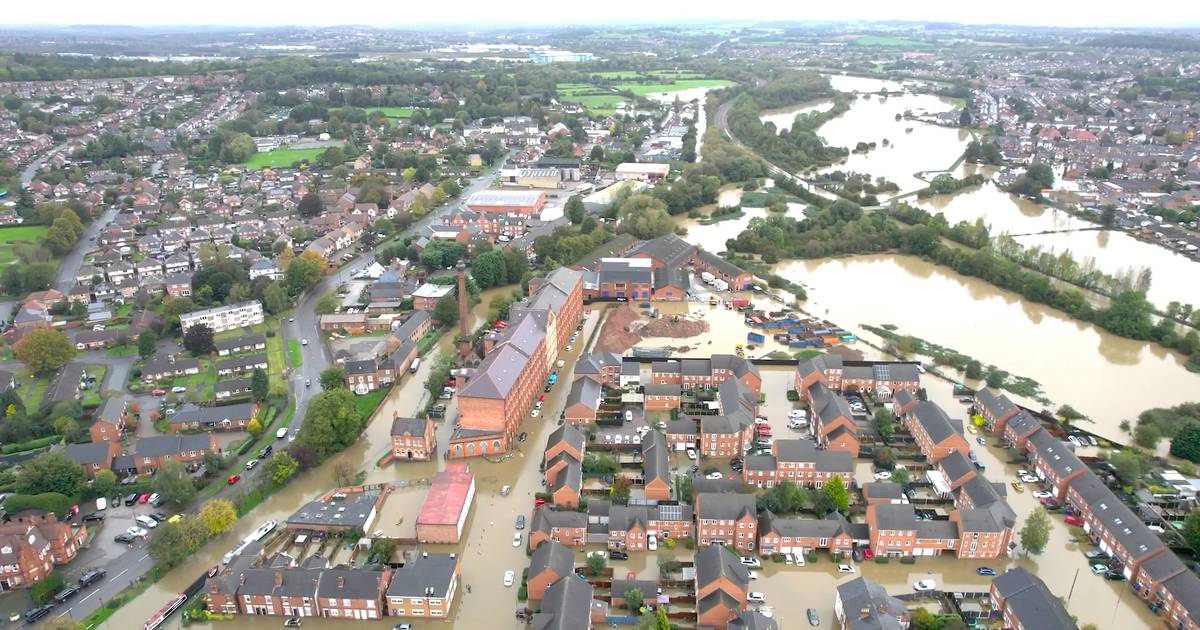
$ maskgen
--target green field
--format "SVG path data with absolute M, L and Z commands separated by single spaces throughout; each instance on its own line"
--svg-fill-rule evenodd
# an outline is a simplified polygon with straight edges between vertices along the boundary
M 562 83 L 557 85 L 556 89 L 563 100 L 578 103 L 594 114 L 608 114 L 614 112 L 617 104 L 627 100 L 620 95 L 615 93 L 609 88 L 583 83 Z
M 856 39 L 854 43 L 859 46 L 901 47 L 922 47 L 924 43 L 905 38 L 874 36 L 864 36 Z
M 292 368 L 296 368 L 301 367 L 303 359 L 301 349 L 301 344 L 298 340 L 292 339 L 287 339 L 287 347 L 290 363 Z
M 291 166 L 294 162 L 314 159 L 326 149 L 322 148 L 300 149 L 280 148 L 271 151 L 253 154 L 250 159 L 243 163 L 245 167 L 256 169 L 268 167 L 273 168 L 279 168 Z
M 0 265 L 8 264 L 15 259 L 12 244 L 23 242 L 35 244 L 46 234 L 48 227 L 40 225 L 31 225 L 0 228 Z
M 717 79 L 682 79 L 676 81 L 652 84 L 630 83 L 615 84 L 616 89 L 628 91 L 640 96 L 659 93 L 679 91 L 696 88 L 713 88 L 730 86 L 733 82 Z

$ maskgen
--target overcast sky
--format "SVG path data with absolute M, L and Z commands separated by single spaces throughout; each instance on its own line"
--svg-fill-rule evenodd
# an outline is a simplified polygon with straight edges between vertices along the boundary
M 755 0 L 735 2 L 720 0 L 659 1 L 631 0 L 524 2 L 488 0 L 456 0 L 447 3 L 395 0 L 360 0 L 348 3 L 308 0 L 277 2 L 230 0 L 179 1 L 173 0 L 59 0 L 48 3 L 15 0 L 5 3 L 4 24 L 253 25 L 328 25 L 351 24 L 393 25 L 520 24 L 582 24 L 611 23 L 626 19 L 640 23 L 719 19 L 812 20 L 895 19 L 1062 26 L 1200 26 L 1200 3 L 1193 0 L 1096 1 L 1070 0 L 1008 0 L 1004 2 L 973 2 L 969 0 L 852 0 L 848 2 L 825 2 L 809 0 Z

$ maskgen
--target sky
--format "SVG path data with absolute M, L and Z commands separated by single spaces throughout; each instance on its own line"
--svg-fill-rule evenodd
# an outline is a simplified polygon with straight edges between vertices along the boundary
M 676 24 L 689 20 L 896 20 L 960 22 L 970 24 L 1008 24 L 1054 26 L 1200 26 L 1200 3 L 1193 0 L 1145 0 L 1138 2 L 1063 0 L 1008 0 L 1004 2 L 972 2 L 968 0 L 852 0 L 841 2 L 802 0 L 752 0 L 734 3 L 721 0 L 660 1 L 618 0 L 539 3 L 490 0 L 456 0 L 451 4 L 398 0 L 359 0 L 348 5 L 312 0 L 292 0 L 286 3 L 237 0 L 205 0 L 201 2 L 170 0 L 58 0 L 49 4 L 16 0 L 4 8 L 5 25 L 59 25 L 82 24 L 125 25 L 240 25 L 244 26 L 369 24 L 378 26 L 435 25 L 471 27 L 481 25 L 562 25 L 630 22 Z

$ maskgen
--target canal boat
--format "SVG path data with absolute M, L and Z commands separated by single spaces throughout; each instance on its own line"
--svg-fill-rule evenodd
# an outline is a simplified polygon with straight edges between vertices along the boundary
M 143 630 L 155 630 L 161 626 L 178 608 L 180 608 L 186 599 L 186 597 L 182 592 L 175 596 L 149 618 L 143 625 Z

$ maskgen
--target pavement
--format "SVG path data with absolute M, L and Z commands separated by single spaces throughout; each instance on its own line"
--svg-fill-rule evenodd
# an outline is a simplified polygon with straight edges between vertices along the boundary
M 291 316 L 281 321 L 279 333 L 286 339 L 308 340 L 308 345 L 301 345 L 302 365 L 288 374 L 289 393 L 297 403 L 292 421 L 288 425 L 289 431 L 298 430 L 306 413 L 309 397 L 319 392 L 319 374 L 333 362 L 319 334 L 315 309 L 320 298 L 373 261 L 375 248 L 362 253 L 299 297 Z M 106 578 L 71 600 L 69 606 L 59 607 L 47 618 L 62 617 L 80 620 L 98 608 L 102 603 L 147 574 L 153 566 L 142 540 L 126 549 L 113 548 L 112 537 L 129 526 L 113 527 L 108 522 L 90 545 L 65 569 L 72 580 L 92 566 L 101 566 L 109 572 Z M 91 238 L 115 219 L 118 210 L 113 207 L 92 223 L 71 252 L 65 257 L 59 270 L 58 287 L 64 292 L 72 286 L 84 253 L 90 248 Z M 456 200 L 417 220 L 406 233 L 414 233 L 457 207 L 473 193 L 488 188 L 501 169 L 497 166 L 473 179 Z M 87 362 L 103 363 L 111 367 L 105 385 L 115 384 L 114 389 L 123 390 L 129 366 L 124 367 L 121 380 L 117 380 L 119 357 L 109 357 L 101 353 L 86 353 Z M 245 484 L 251 484 L 263 466 L 242 472 L 242 481 L 235 486 L 222 486 L 213 497 L 224 497 Z M 142 400 L 142 408 L 147 411 L 157 406 L 151 397 L 148 405 Z M 123 511 L 135 508 L 115 508 L 119 520 Z M 6 601 L 0 608 L 6 611 L 13 607 Z M 26 609 L 32 606 L 26 595 L 23 599 Z M 123 519 L 132 522 L 132 514 L 124 514 Z M 392 243 L 395 239 L 379 244 L 376 248 Z M 133 357 L 125 357 L 131 366 Z M 27 626 L 19 622 L 18 628 Z

